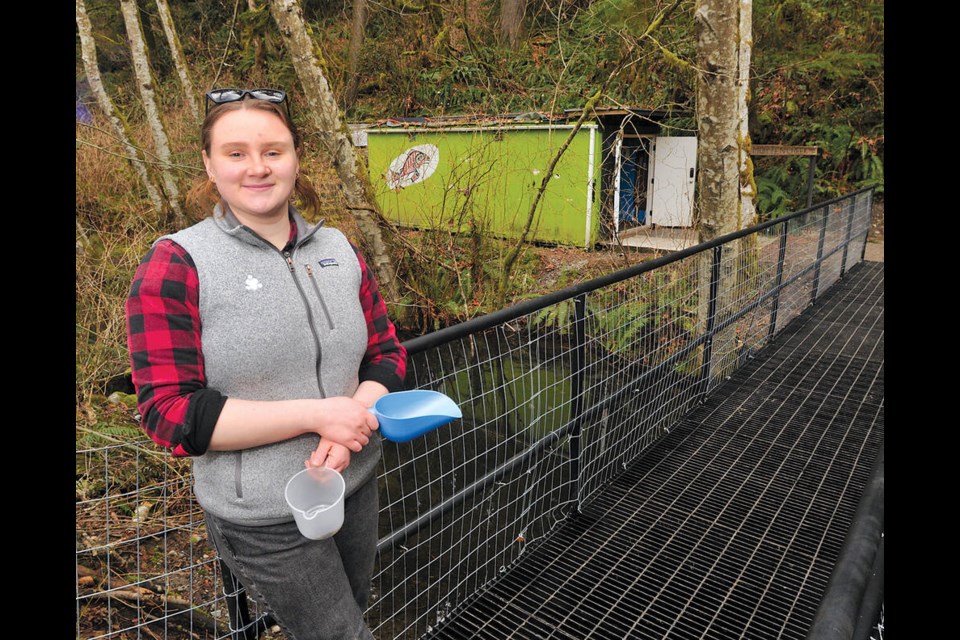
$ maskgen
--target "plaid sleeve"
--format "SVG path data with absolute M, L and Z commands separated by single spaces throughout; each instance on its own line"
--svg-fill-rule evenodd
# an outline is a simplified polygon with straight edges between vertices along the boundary
M 357 247 L 353 245 L 361 270 L 361 285 L 359 295 L 367 325 L 368 339 L 367 349 L 360 368 L 359 377 L 360 381 L 371 380 L 382 383 L 390 392 L 402 390 L 406 372 L 407 358 L 407 351 L 398 341 L 395 327 L 388 317 L 386 305 L 379 293 L 379 289 L 376 279 L 361 255 Z
M 200 455 L 206 451 L 215 424 L 226 398 L 217 392 L 206 388 L 201 347 L 199 308 L 199 282 L 194 262 L 183 248 L 171 241 L 160 241 L 148 252 L 137 268 L 126 302 L 127 339 L 131 362 L 132 379 L 137 392 L 137 401 L 144 429 L 154 442 L 171 450 L 174 456 Z

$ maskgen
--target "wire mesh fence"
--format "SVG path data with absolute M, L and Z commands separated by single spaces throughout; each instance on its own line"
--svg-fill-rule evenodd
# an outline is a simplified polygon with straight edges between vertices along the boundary
M 367 619 L 377 638 L 422 638 L 457 609 L 491 587 L 526 551 L 547 543 L 557 524 L 596 498 L 606 485 L 737 368 L 861 259 L 869 229 L 872 191 L 866 190 L 749 229 L 409 341 L 408 388 L 433 389 L 448 394 L 462 409 L 464 418 L 406 443 L 381 442 L 379 551 Z M 225 575 L 206 541 L 202 515 L 191 494 L 189 461 L 171 460 L 133 427 L 129 433 L 88 434 L 77 445 L 77 637 L 85 639 L 168 638 L 257 638 L 271 620 Z

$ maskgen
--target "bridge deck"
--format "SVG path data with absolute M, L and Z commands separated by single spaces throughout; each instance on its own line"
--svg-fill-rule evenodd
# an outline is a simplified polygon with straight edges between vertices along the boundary
M 614 481 L 574 519 L 520 559 L 516 566 L 433 633 L 435 638 L 608 640 L 619 638 L 806 638 L 883 443 L 884 264 L 862 262 L 708 399 Z

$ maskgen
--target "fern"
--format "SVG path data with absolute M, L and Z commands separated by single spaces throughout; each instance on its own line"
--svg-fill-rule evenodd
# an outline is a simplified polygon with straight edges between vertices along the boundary
M 143 431 L 137 425 L 109 424 L 99 423 L 92 428 L 78 427 L 76 443 L 77 449 L 90 449 L 119 444 L 131 444 L 143 441 L 144 437 Z
M 641 354 L 642 336 L 646 327 L 653 321 L 653 317 L 650 313 L 650 303 L 642 301 L 617 304 L 610 308 L 601 310 L 595 309 L 591 313 L 598 326 L 597 334 L 601 342 L 609 352 L 636 357 Z
M 781 182 L 773 178 L 765 176 L 754 176 L 757 187 L 757 212 L 763 218 L 775 218 L 790 212 L 794 210 L 791 197 L 781 186 Z
M 540 310 L 535 314 L 531 320 L 533 326 L 545 329 L 552 329 L 557 331 L 562 334 L 568 334 L 573 326 L 574 310 L 575 301 L 568 299 L 559 302 L 546 308 Z

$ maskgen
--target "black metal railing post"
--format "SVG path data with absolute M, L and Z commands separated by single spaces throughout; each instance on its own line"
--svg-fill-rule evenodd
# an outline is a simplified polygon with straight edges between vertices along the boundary
M 709 388 L 709 384 L 712 362 L 712 354 L 713 336 L 717 310 L 717 301 L 719 286 L 722 251 L 723 244 L 713 247 L 707 314 L 705 333 L 706 339 L 704 345 L 703 366 L 701 370 L 698 395 L 704 396 Z
M 275 624 L 273 617 L 268 614 L 261 615 L 256 621 L 251 620 L 245 589 L 232 573 L 228 566 L 220 558 L 219 562 L 221 570 L 224 592 L 228 610 L 231 640 L 257 640 L 261 634 Z
M 815 263 L 815 267 L 810 302 L 811 305 L 815 304 L 817 299 L 825 241 L 826 231 L 829 218 L 829 207 L 824 207 L 818 243 L 817 255 Z
M 575 484 L 575 493 L 578 497 L 577 504 L 578 512 L 580 509 L 581 465 L 581 439 L 584 398 L 586 361 L 586 332 L 585 327 L 586 309 L 586 294 L 579 294 L 574 301 L 574 341 L 571 383 L 571 421 L 573 425 L 570 435 L 571 478 Z
M 776 274 L 767 341 L 768 343 L 773 342 L 776 332 L 780 295 L 783 279 L 785 263 L 785 257 L 787 245 L 789 223 L 785 222 L 780 226 L 778 257 Z
M 866 206 L 867 212 L 867 222 L 863 236 L 863 242 L 861 246 L 860 262 L 865 261 L 865 255 L 867 242 L 871 228 L 872 220 L 872 200 L 873 190 L 872 188 L 864 194 L 867 200 Z M 859 199 L 861 194 L 857 194 L 853 197 L 855 202 Z
M 849 244 L 851 240 L 852 229 L 855 212 L 855 200 L 849 200 L 844 204 L 845 208 L 848 212 L 843 244 L 842 259 L 840 274 L 841 280 L 844 276 L 848 255 Z

